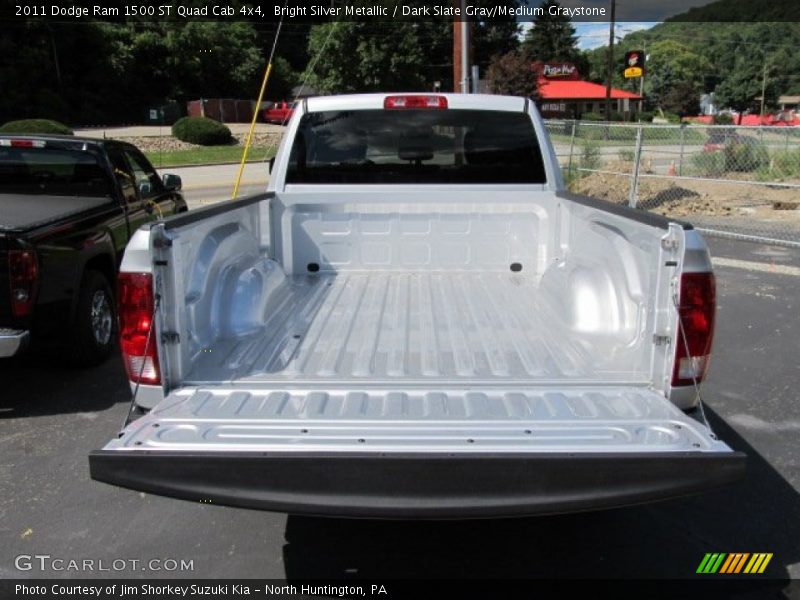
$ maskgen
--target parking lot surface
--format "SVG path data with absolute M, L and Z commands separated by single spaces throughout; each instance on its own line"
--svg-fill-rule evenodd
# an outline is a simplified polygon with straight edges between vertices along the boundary
M 800 253 L 788 249 L 712 239 L 710 245 L 717 262 L 718 314 L 713 364 L 704 389 L 708 416 L 717 434 L 731 446 L 749 455 L 747 476 L 741 483 L 703 495 L 653 504 L 591 513 L 494 521 L 409 523 L 306 518 L 180 501 L 117 488 L 89 480 L 87 454 L 112 438 L 124 420 L 131 395 L 118 357 L 93 370 L 74 370 L 66 366 L 59 352 L 42 352 L 0 362 L 0 547 L 0 577 L 246 577 L 250 578 L 405 577 L 691 578 L 706 552 L 769 552 L 775 554 L 763 578 L 778 591 L 790 577 L 800 578 L 800 401 L 800 341 Z M 138 565 L 117 571 L 58 571 L 35 564 L 21 571 L 15 556 L 45 554 L 69 560 L 191 560 L 193 569 L 164 571 Z

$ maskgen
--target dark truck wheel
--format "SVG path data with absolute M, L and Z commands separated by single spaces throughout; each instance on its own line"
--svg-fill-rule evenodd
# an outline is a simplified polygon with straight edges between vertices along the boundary
M 85 273 L 81 285 L 76 312 L 74 327 L 75 352 L 73 360 L 77 366 L 92 366 L 102 363 L 111 353 L 114 342 L 114 300 L 108 280 L 101 272 L 89 270 Z

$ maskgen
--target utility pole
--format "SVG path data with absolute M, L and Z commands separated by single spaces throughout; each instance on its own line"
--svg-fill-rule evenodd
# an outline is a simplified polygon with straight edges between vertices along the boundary
M 470 34 L 469 23 L 466 19 L 466 0 L 454 0 L 454 5 L 460 12 L 460 16 L 456 16 L 453 25 L 453 91 L 457 93 L 470 93 L 470 70 L 469 65 L 471 53 L 470 50 Z
M 767 62 L 766 57 L 764 61 L 763 72 L 762 89 L 760 111 L 760 116 L 764 117 L 765 111 L 765 99 L 767 79 Z
M 461 69 L 462 73 L 461 86 L 461 92 L 465 94 L 470 93 L 470 71 L 469 67 L 470 59 L 470 35 L 469 24 L 466 18 L 466 0 L 461 0 L 462 15 L 461 28 L 462 33 L 461 36 L 462 47 L 461 52 Z
M 615 10 L 616 0 L 610 0 L 611 5 L 610 10 L 610 19 L 609 44 L 607 68 L 606 98 L 605 105 L 605 117 L 607 121 L 611 121 L 611 98 L 612 80 L 614 64 L 614 40 L 615 18 Z

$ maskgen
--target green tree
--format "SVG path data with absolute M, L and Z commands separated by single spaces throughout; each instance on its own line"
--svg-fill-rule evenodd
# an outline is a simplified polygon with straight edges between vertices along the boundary
M 779 92 L 778 87 L 779 82 L 776 76 L 777 67 L 775 61 L 759 47 L 752 44 L 743 44 L 737 51 L 733 68 L 724 77 L 722 81 L 715 91 L 716 101 L 721 107 L 734 109 L 739 112 L 739 122 L 741 122 L 742 113 L 748 110 L 757 110 L 759 106 L 766 67 L 766 86 L 765 90 L 766 106 L 770 106 L 775 104 Z
M 69 112 L 67 104 L 60 99 L 59 89 L 61 81 L 55 66 L 53 51 L 52 32 L 43 22 L 30 21 L 3 23 L 3 33 L 0 37 L 0 56 L 5 57 L 0 62 L 0 79 L 3 83 L 0 95 L 0 122 L 18 119 L 39 117 L 69 120 Z
M 647 54 L 645 86 L 645 96 L 650 106 L 677 113 L 682 111 L 686 114 L 696 114 L 692 109 L 698 102 L 703 90 L 704 77 L 712 71 L 712 66 L 709 60 L 689 47 L 674 40 L 660 40 L 647 47 Z
M 585 74 L 588 69 L 588 64 L 582 52 L 578 49 L 576 31 L 569 17 L 562 15 L 550 15 L 550 7 L 560 7 L 559 3 L 553 0 L 548 0 L 541 5 L 544 13 L 533 18 L 532 27 L 528 30 L 522 44 L 523 55 L 530 61 L 564 61 L 574 63 L 580 72 Z
M 293 70 L 289 61 L 282 57 L 276 56 L 273 60 L 273 67 L 264 97 L 276 99 L 290 98 L 292 93 L 293 88 L 301 83 L 300 76 Z
M 342 93 L 428 89 L 441 71 L 441 66 L 432 62 L 434 57 L 448 56 L 445 32 L 450 24 L 437 21 L 421 21 L 388 23 L 356 22 L 341 21 L 333 23 L 315 25 L 311 30 L 309 40 L 309 54 L 311 58 L 306 75 L 311 86 L 330 93 Z
M 178 77 L 171 90 L 172 95 L 185 98 L 202 96 L 211 97 L 241 97 L 250 98 L 255 96 L 266 64 L 266 58 L 259 53 L 256 32 L 251 24 L 243 22 L 190 21 L 177 27 L 169 26 L 164 45 L 169 58 L 165 62 Z
M 673 86 L 667 93 L 662 96 L 660 106 L 663 110 L 683 116 L 691 116 L 699 114 L 700 110 L 699 95 L 697 83 L 693 81 L 680 81 Z
M 539 96 L 537 81 L 532 70 L 530 61 L 518 52 L 510 52 L 501 56 L 497 56 L 487 71 L 487 77 L 492 92 L 498 94 L 530 97 L 535 99 Z
M 520 45 L 519 36 L 520 27 L 514 16 L 510 15 L 504 18 L 497 18 L 486 21 L 479 20 L 472 23 L 473 49 L 473 64 L 478 65 L 481 73 L 485 73 L 491 63 L 497 56 L 518 50 Z M 478 6 L 490 7 L 496 4 L 495 0 L 480 0 L 473 3 Z M 524 4 L 523 0 L 516 0 L 515 5 Z

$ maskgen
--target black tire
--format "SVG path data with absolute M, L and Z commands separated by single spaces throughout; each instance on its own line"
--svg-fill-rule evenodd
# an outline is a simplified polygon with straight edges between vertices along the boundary
M 106 277 L 98 271 L 90 270 L 84 273 L 79 294 L 73 328 L 74 347 L 73 362 L 76 366 L 95 366 L 106 360 L 113 350 L 116 330 L 114 300 L 110 285 Z

